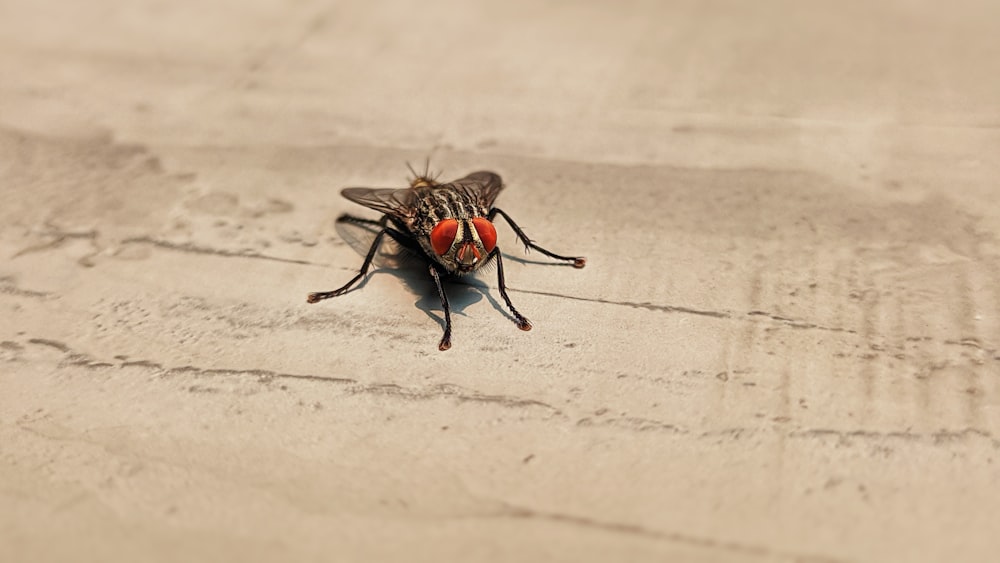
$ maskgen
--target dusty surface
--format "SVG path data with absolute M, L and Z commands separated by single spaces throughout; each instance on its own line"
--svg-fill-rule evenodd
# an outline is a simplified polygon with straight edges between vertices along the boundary
M 0 3 L 0 561 L 384 560 L 993 561 L 1000 547 L 995 525 L 1000 502 L 1000 108 L 996 2 L 879 2 L 627 2 L 616 8 L 527 2 L 342 4 L 315 2 L 95 2 Z M 427 157 L 450 178 L 484 167 L 502 173 L 508 185 L 499 202 L 540 244 L 590 258 L 586 269 L 507 261 L 511 297 L 536 327 L 520 333 L 498 307 L 494 276 L 449 290 L 456 310 L 454 349 L 439 353 L 440 311 L 424 272 L 380 270 L 357 292 L 312 306 L 303 297 L 344 283 L 362 260 L 333 227 L 338 213 L 358 210 L 336 193 L 344 185 L 400 185 L 405 163 Z M 501 247 L 521 258 L 511 232 L 501 225 Z

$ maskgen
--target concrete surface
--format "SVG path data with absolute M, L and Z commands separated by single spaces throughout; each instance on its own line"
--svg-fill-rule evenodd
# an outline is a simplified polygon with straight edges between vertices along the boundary
M 547 2 L 343 3 L 266 1 L 186 2 L 0 2 L 0 561 L 655 561 L 996 561 L 1000 502 L 1000 206 L 997 197 L 1000 168 L 1000 4 L 985 1 Z M 382 269 L 355 293 L 307 306 L 305 294 L 342 285 L 362 260 L 332 224 L 338 213 L 361 210 L 337 195 L 345 185 L 395 186 L 405 183 L 404 162 L 427 158 L 450 178 L 484 167 L 502 173 L 508 186 L 499 201 L 540 244 L 590 258 L 586 270 L 544 265 L 537 255 L 506 263 L 512 298 L 536 329 L 523 334 L 500 312 L 493 275 L 449 289 L 456 310 L 454 348 L 440 353 L 440 310 L 423 271 Z M 510 231 L 500 226 L 501 246 L 521 258 Z

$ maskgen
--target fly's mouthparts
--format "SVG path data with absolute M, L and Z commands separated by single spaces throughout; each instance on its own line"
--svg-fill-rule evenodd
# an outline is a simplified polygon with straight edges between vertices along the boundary
M 468 242 L 470 243 L 465 243 L 460 246 L 456 254 L 459 264 L 466 266 L 471 266 L 477 263 L 482 258 L 474 243 Z

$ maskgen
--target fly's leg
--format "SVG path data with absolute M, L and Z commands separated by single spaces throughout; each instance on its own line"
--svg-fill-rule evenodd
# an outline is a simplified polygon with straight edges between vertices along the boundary
M 370 222 L 382 228 L 376 236 L 367 254 L 358 274 L 342 287 L 332 291 L 310 293 L 307 297 L 307 303 L 313 303 L 344 294 L 356 283 L 366 275 L 371 265 L 380 244 L 383 238 L 386 234 L 397 240 L 406 240 L 405 236 L 387 225 L 389 218 L 385 215 L 380 221 L 373 221 L 346 215 L 338 219 L 338 221 L 355 222 L 366 224 Z
M 451 334 L 452 328 L 449 303 L 440 278 L 440 274 L 434 266 L 430 264 L 429 271 L 435 282 L 444 312 L 445 322 L 445 326 L 444 333 L 439 344 L 439 350 L 442 351 L 448 350 L 451 346 Z
M 371 232 L 375 232 L 375 228 L 381 229 L 387 225 L 387 219 L 377 220 L 359 217 L 347 214 L 343 214 L 336 219 L 336 223 L 347 223 L 359 226 Z M 418 254 L 421 252 L 419 244 L 412 240 L 393 228 L 390 227 L 386 229 L 386 234 L 390 236 L 403 247 Z
M 386 223 L 386 219 L 380 220 L 375 220 L 353 216 L 354 215 L 344 214 L 335 219 L 337 223 L 350 223 L 358 225 L 363 225 L 380 227 L 384 227 Z
M 571 257 L 559 255 L 549 251 L 533 243 L 524 232 L 511 218 L 507 213 L 498 208 L 492 208 L 489 213 L 487 219 L 492 222 L 497 214 L 501 215 L 508 223 L 512 228 L 517 236 L 528 248 L 536 250 L 545 255 L 554 259 L 563 261 L 572 262 L 575 268 L 583 268 L 586 264 L 586 258 L 582 257 Z
M 527 331 L 531 330 L 532 326 L 529 320 L 518 312 L 512 303 L 507 293 L 506 288 L 501 255 L 499 247 L 495 247 L 488 257 L 488 260 L 495 257 L 497 267 L 499 291 L 506 304 L 514 317 L 516 326 L 523 331 Z

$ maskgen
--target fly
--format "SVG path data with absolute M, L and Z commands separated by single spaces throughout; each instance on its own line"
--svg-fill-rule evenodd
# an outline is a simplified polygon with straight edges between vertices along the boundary
M 520 330 L 529 331 L 533 326 L 513 305 L 507 293 L 504 276 L 502 258 L 493 221 L 498 215 L 504 218 L 524 245 L 554 259 L 571 263 L 576 268 L 584 268 L 586 258 L 557 255 L 533 243 L 507 213 L 493 205 L 504 185 L 499 175 L 489 171 L 475 172 L 449 183 L 439 183 L 425 171 L 421 176 L 411 169 L 414 175 L 409 188 L 387 189 L 355 187 L 343 189 L 341 193 L 345 198 L 383 214 L 379 221 L 344 214 L 336 222 L 350 223 L 379 229 L 358 274 L 338 290 L 310 293 L 306 302 L 313 303 L 344 294 L 366 275 L 385 236 L 389 236 L 404 248 L 424 258 L 437 289 L 444 312 L 445 326 L 438 350 L 450 349 L 452 327 L 449 303 L 441 281 L 442 277 L 467 275 L 494 261 L 497 269 L 499 291 Z

